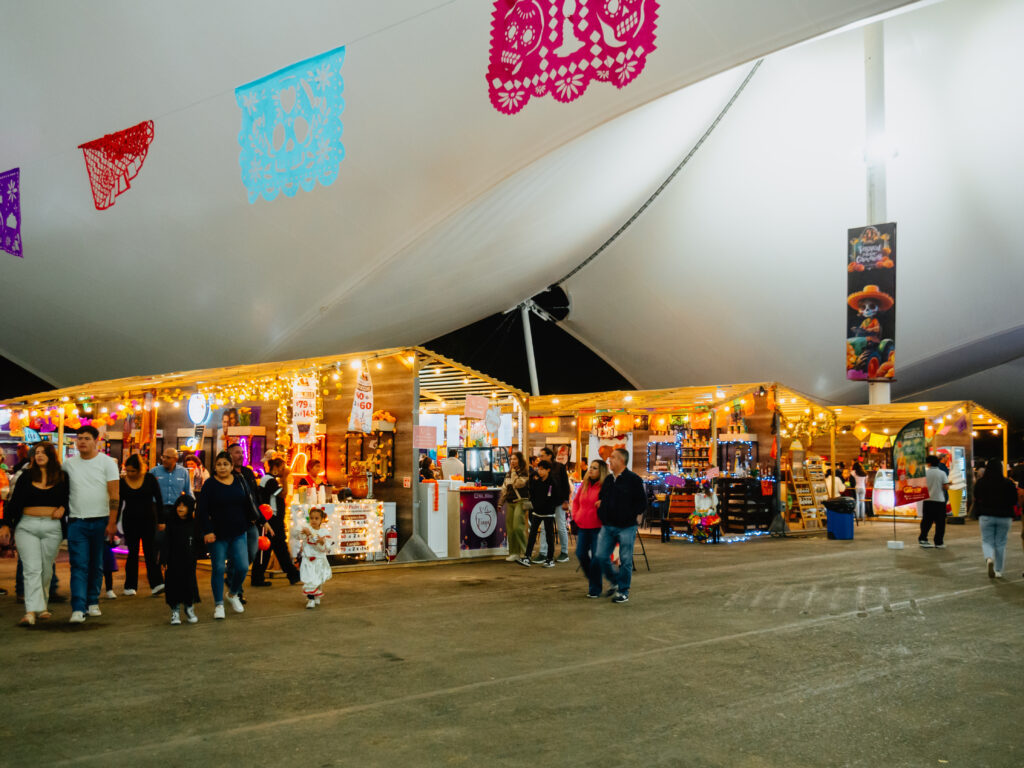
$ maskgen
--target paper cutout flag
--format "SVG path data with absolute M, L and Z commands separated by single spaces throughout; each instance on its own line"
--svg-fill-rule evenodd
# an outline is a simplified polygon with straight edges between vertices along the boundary
M 0 173 L 0 249 L 19 257 L 23 257 L 21 236 L 20 181 L 20 168 L 16 168 Z
M 154 137 L 154 122 L 145 121 L 132 127 L 80 145 L 83 153 L 96 209 L 103 210 L 114 205 L 116 197 L 130 188 L 130 180 L 135 178 L 141 169 Z
M 238 136 L 241 177 L 248 192 L 249 203 L 253 203 L 261 196 L 269 202 L 281 192 L 292 198 L 300 188 L 310 192 L 317 182 L 326 187 L 336 180 L 344 153 L 341 116 L 345 105 L 342 96 L 344 86 L 341 69 L 345 56 L 345 48 L 341 47 L 292 65 L 235 89 L 236 100 L 243 116 Z
M 494 108 L 505 114 L 513 114 L 524 108 L 532 96 L 542 96 L 548 93 L 556 100 L 565 103 L 573 101 L 584 93 L 593 80 L 612 83 L 620 89 L 632 82 L 644 69 L 648 54 L 655 50 L 658 4 L 656 0 L 562 0 L 495 0 L 492 22 L 490 60 L 487 75 L 489 95 Z

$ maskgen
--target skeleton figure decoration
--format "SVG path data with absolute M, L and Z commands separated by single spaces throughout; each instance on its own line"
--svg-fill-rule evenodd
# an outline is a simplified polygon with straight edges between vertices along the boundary
M 658 4 L 656 0 L 496 0 L 493 14 L 490 59 L 487 75 L 489 94 L 493 107 L 505 114 L 514 114 L 524 107 L 532 96 L 542 96 L 550 92 L 555 100 L 566 103 L 574 100 L 584 93 L 592 80 L 611 82 L 619 88 L 626 86 L 643 71 L 648 54 L 655 49 Z
M 342 68 L 346 48 L 342 47 L 292 65 L 251 83 L 236 88 L 236 99 L 243 115 L 239 135 L 241 176 L 248 193 L 249 202 L 253 203 L 261 196 L 270 202 L 282 191 L 291 198 L 301 188 L 310 192 L 317 182 L 324 186 L 332 184 L 338 176 L 340 163 L 344 156 L 341 115 L 344 108 Z

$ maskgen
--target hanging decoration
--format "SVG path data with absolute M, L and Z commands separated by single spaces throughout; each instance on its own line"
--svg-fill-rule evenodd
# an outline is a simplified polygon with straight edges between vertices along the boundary
M 300 188 L 310 192 L 317 182 L 327 187 L 336 180 L 344 153 L 341 116 L 344 106 L 341 70 L 346 48 L 341 47 L 287 67 L 235 89 L 236 100 L 242 114 L 241 128 L 238 136 L 241 177 L 248 192 L 248 201 L 253 204 L 261 196 L 269 202 L 281 192 L 292 198 Z
M 846 364 L 848 380 L 886 381 L 893 379 L 895 361 L 896 223 L 888 223 L 848 230 L 848 279 Z
M 644 69 L 647 56 L 655 49 L 658 2 L 654 0 L 496 0 L 493 13 L 490 55 L 487 77 L 490 100 L 497 111 L 511 115 L 524 108 L 532 96 L 543 96 L 549 92 L 556 101 L 568 103 L 583 95 L 592 80 L 610 82 L 620 89 L 632 82 Z
M 0 249 L 18 257 L 23 257 L 21 237 L 20 182 L 20 167 L 0 173 Z
M 154 137 L 154 121 L 145 121 L 132 127 L 80 145 L 83 153 L 96 209 L 103 210 L 114 205 L 116 197 L 130 188 L 130 180 L 137 176 L 142 167 Z
M 318 388 L 315 376 L 311 375 L 301 375 L 294 378 L 292 386 L 292 415 L 291 419 L 292 431 L 292 442 L 299 444 L 310 444 L 316 441 L 317 404 Z
M 349 432 L 358 432 L 369 433 L 373 431 L 373 392 L 371 379 L 367 367 L 363 366 L 360 370 L 353 398 L 353 403 L 348 426 Z

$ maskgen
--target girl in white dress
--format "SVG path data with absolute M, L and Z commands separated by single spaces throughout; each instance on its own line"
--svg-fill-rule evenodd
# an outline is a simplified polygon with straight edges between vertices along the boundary
M 332 577 L 332 570 L 327 558 L 327 552 L 333 543 L 330 533 L 324 526 L 326 515 L 323 507 L 310 507 L 307 523 L 300 528 L 298 539 L 301 561 L 299 572 L 303 585 L 303 590 L 307 600 L 306 609 L 312 609 L 319 605 L 323 594 L 322 585 Z

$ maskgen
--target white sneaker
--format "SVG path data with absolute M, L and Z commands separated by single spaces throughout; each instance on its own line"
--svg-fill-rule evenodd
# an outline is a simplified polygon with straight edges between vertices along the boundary
M 81 611 L 73 611 L 69 619 L 69 623 L 77 624 L 85 622 L 86 618 L 85 614 Z
M 236 613 L 243 613 L 245 609 L 241 601 L 237 595 L 227 595 L 227 601 Z
M 90 605 L 87 609 L 88 616 L 94 617 L 98 617 L 102 615 L 101 611 L 98 605 Z
M 193 624 L 198 622 L 198 618 L 193 607 L 194 606 L 186 606 L 185 609 L 186 618 L 189 624 Z
M 321 598 L 317 597 L 316 599 L 315 597 L 315 603 L 318 607 L 321 603 Z
M 213 619 L 221 619 L 221 620 L 225 618 L 225 613 L 224 606 L 221 604 L 214 607 Z
M 181 621 L 179 612 L 176 608 L 171 611 L 170 624 L 173 625 L 180 625 Z
M 136 589 L 124 589 L 122 594 L 125 596 L 134 596 L 138 593 Z
M 316 607 L 316 603 L 315 599 L 311 598 L 307 600 L 306 607 L 308 609 L 312 609 Z
M 994 571 L 994 577 L 997 578 L 1002 578 L 1004 574 L 1000 571 Z
M 165 588 L 165 584 L 159 584 L 151 590 L 151 596 L 156 596 L 163 592 Z
M 116 594 L 113 590 L 109 590 L 105 592 L 104 596 L 108 599 L 116 599 L 117 595 Z

